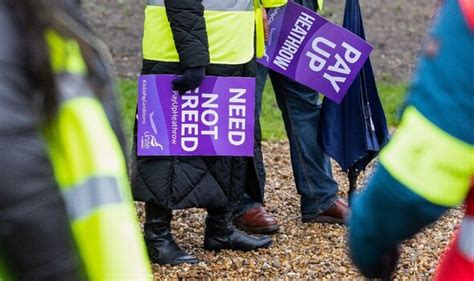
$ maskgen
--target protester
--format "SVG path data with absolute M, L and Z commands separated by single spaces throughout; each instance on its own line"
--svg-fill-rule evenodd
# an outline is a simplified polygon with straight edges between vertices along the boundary
M 102 43 L 87 28 L 82 21 L 77 1 L 53 0 L 2 0 L 0 4 L 0 31 L 2 38 L 0 45 L 0 156 L 0 170 L 2 174 L 0 181 L 0 280 L 150 280 L 151 274 L 128 186 L 125 160 L 121 148 L 122 134 L 106 65 L 100 56 Z
M 332 176 L 332 171 L 329 157 L 323 152 L 317 141 L 319 118 L 321 107 L 321 101 L 317 92 L 261 65 L 257 65 L 257 89 L 256 93 L 257 105 L 257 116 L 260 116 L 262 97 L 267 77 L 271 79 L 278 105 L 282 113 L 286 131 L 290 144 L 290 151 L 294 177 L 297 190 L 301 197 L 301 206 L 302 222 L 307 223 L 321 222 L 332 223 L 344 223 L 344 218 L 348 209 L 347 203 L 337 196 L 338 187 Z M 240 204 L 235 210 L 235 223 L 237 227 L 249 232 L 266 234 L 276 232 L 279 228 L 277 221 L 273 215 L 269 214 L 263 206 L 264 200 L 265 174 L 261 172 L 262 179 L 256 184 L 247 184 L 243 198 Z M 293 1 L 315 11 L 323 5 L 323 1 L 307 0 L 295 0 Z M 262 157 L 255 157 L 257 167 L 263 167 Z M 257 138 L 255 143 L 260 147 L 261 138 Z M 260 137 L 259 131 L 256 136 Z
M 142 157 L 136 156 L 136 128 L 135 128 L 132 178 L 133 192 L 136 200 L 144 201 L 146 214 L 145 231 L 146 244 L 152 261 L 162 264 L 198 263 L 197 258 L 183 251 L 175 242 L 170 232 L 170 224 L 172 217 L 172 209 L 181 209 L 195 207 L 206 208 L 208 212 L 204 241 L 204 249 L 211 250 L 229 249 L 246 251 L 270 246 L 272 240 L 268 237 L 253 237 L 235 229 L 232 223 L 232 211 L 242 194 L 247 171 L 254 168 L 247 165 L 248 159 L 241 157 Z M 142 74 L 184 74 L 173 82 L 173 87 L 181 94 L 198 87 L 205 75 L 226 76 L 255 77 L 254 51 L 255 11 L 259 11 L 259 1 L 231 1 L 209 0 L 202 2 L 198 0 L 187 0 L 179 1 L 167 0 L 165 1 L 149 1 L 145 13 L 145 23 L 143 43 L 143 65 Z
M 473 197 L 472 180 L 474 176 L 474 85 L 472 81 L 474 74 L 474 2 L 470 0 L 444 0 L 426 45 L 405 106 L 400 126 L 390 142 L 380 155 L 380 164 L 366 190 L 355 198 L 352 205 L 352 214 L 349 219 L 349 244 L 351 256 L 355 264 L 366 277 L 373 278 L 383 278 L 388 280 L 396 267 L 399 256 L 398 250 L 400 242 L 413 236 L 423 228 L 440 218 L 448 209 L 458 206 L 465 200 L 469 200 L 465 219 L 437 277 L 441 280 L 474 280 L 474 244 Z M 471 196 L 467 199 L 470 188 Z

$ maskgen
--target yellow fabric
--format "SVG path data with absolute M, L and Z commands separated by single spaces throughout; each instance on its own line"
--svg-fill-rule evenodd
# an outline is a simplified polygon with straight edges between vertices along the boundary
M 53 130 L 48 133 L 48 137 L 50 146 L 50 154 L 54 164 L 57 163 L 54 168 L 58 183 L 62 187 L 74 186 L 77 182 L 82 182 L 92 175 L 109 175 L 113 176 L 126 174 L 125 165 L 125 161 L 122 155 L 120 146 L 108 123 L 107 119 L 99 102 L 89 97 L 78 97 L 63 103 L 60 109 L 58 118 L 52 125 Z
M 324 8 L 324 0 L 317 0 L 318 6 L 320 11 L 321 10 Z
M 278 7 L 286 5 L 288 1 L 286 0 L 261 0 L 261 3 L 264 8 L 271 8 Z
M 256 31 L 256 49 L 255 51 L 257 59 L 263 57 L 265 49 L 265 44 L 264 25 L 262 17 L 263 13 L 262 9 L 267 8 L 271 8 L 283 6 L 287 4 L 287 0 L 254 0 L 255 19 Z
M 250 11 L 217 11 L 205 10 L 204 14 L 208 36 L 210 59 L 211 63 L 218 64 L 229 64 L 233 65 L 246 63 L 252 59 L 254 54 L 254 13 Z M 143 58 L 149 60 L 171 62 L 179 62 L 179 57 L 175 46 L 171 29 L 168 20 L 165 7 L 161 6 L 147 6 L 145 10 L 144 39 L 143 37 Z
M 145 15 L 144 34 L 142 46 L 143 55 L 144 59 L 157 61 L 174 62 L 178 62 L 179 58 L 174 42 L 173 35 L 167 17 L 165 8 L 158 6 L 147 6 L 145 10 Z
M 62 191 L 66 192 L 92 179 L 100 177 L 113 177 L 120 192 L 119 201 L 110 201 L 106 204 L 100 204 L 101 200 L 89 200 L 97 203 L 82 217 L 71 221 L 71 225 L 78 250 L 88 276 L 91 281 L 116 280 L 151 280 L 151 272 L 142 237 L 138 228 L 138 222 L 130 192 L 125 161 L 120 145 L 111 127 L 102 105 L 97 98 L 86 96 L 82 91 L 77 91 L 77 96 L 68 96 L 66 100 L 61 103 L 56 117 L 45 130 L 45 136 L 56 179 Z M 55 31 L 50 31 L 45 35 L 50 48 L 50 56 L 53 69 L 57 74 L 70 75 L 86 75 L 87 71 L 79 46 L 75 41 L 62 39 Z M 105 187 L 101 185 L 91 187 L 98 188 Z M 70 91 L 74 93 L 73 87 Z
M 256 48 L 255 52 L 257 58 L 262 58 L 264 54 L 265 48 L 265 38 L 264 31 L 263 14 L 262 7 L 259 0 L 254 0 L 254 12 L 255 16 L 256 36 Z
M 72 56 L 68 54 L 80 54 L 80 48 L 77 42 L 72 40 L 63 40 L 58 33 L 52 30 L 48 30 L 45 34 L 46 40 L 50 49 L 50 59 L 53 71 L 56 73 L 66 72 L 77 74 L 82 74 L 86 73 L 86 65 L 81 55 L 74 55 Z
M 132 215 L 135 216 L 136 209 L 131 204 L 126 207 L 122 205 L 114 204 L 116 205 L 108 205 L 88 216 L 75 222 L 72 227 L 74 233 L 79 233 L 82 235 L 76 235 L 76 240 L 80 248 L 82 258 L 86 261 L 86 265 L 90 280 L 151 280 L 151 273 L 148 266 L 149 262 L 145 257 L 145 249 L 140 242 L 140 247 L 136 247 L 136 241 L 141 235 L 138 228 L 138 221 L 129 219 Z M 124 183 L 124 187 L 129 185 Z
M 144 248 L 138 228 L 138 223 L 133 207 L 126 174 L 125 160 L 122 155 L 120 146 L 109 124 L 102 107 L 98 101 L 89 97 L 78 97 L 65 102 L 61 107 L 56 121 L 52 123 L 47 134 L 51 157 L 57 180 L 63 190 L 94 176 L 114 176 L 120 184 L 121 197 L 126 199 L 123 203 L 106 205 L 95 209 L 92 213 L 83 218 L 73 221 L 72 226 L 77 245 L 88 275 L 91 280 L 104 280 L 116 278 L 141 278 L 148 281 L 150 274 Z
M 470 179 L 474 172 L 474 147 L 453 137 L 434 125 L 413 107 L 408 107 L 403 116 L 402 121 L 395 135 L 388 145 L 382 152 L 380 158 L 383 165 L 394 178 L 417 194 L 434 204 L 450 207 L 461 204 L 465 198 L 470 188 Z

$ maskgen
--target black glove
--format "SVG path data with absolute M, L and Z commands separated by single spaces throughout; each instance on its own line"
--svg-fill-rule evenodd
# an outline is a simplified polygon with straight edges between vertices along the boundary
M 395 270 L 397 266 L 400 255 L 399 249 L 397 245 L 395 247 L 391 249 L 384 254 L 382 258 L 382 262 L 383 266 L 382 270 L 381 275 L 382 280 L 392 280 L 392 275 Z
M 359 265 L 361 264 L 355 264 L 364 276 L 370 279 L 379 279 L 383 281 L 387 280 L 392 280 L 392 275 L 398 263 L 399 257 L 399 252 L 398 247 L 394 247 L 383 254 L 381 258 L 377 263 L 369 265 L 370 264 Z
M 205 76 L 205 67 L 203 66 L 198 66 L 200 67 L 195 67 L 187 68 L 184 73 L 184 75 L 172 81 L 173 86 L 173 90 L 178 91 L 179 95 L 184 95 L 187 91 L 192 90 L 193 90 L 198 87 L 201 83 Z

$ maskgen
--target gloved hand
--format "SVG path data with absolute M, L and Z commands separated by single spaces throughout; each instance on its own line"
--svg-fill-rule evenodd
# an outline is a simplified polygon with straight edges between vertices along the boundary
M 395 270 L 398 263 L 399 257 L 399 251 L 398 247 L 394 247 L 383 254 L 381 260 L 377 263 L 367 267 L 359 267 L 359 269 L 364 276 L 370 279 L 380 279 L 383 281 L 387 280 L 392 280 L 392 275 Z
M 400 254 L 398 246 L 397 246 L 388 251 L 383 255 L 382 260 L 383 267 L 382 268 L 381 276 L 382 280 L 392 280 L 392 275 L 395 270 L 399 260 Z
M 187 91 L 192 90 L 193 90 L 198 87 L 201 83 L 205 76 L 205 67 L 203 66 L 200 66 L 196 67 L 191 67 L 185 70 L 184 75 L 172 81 L 173 86 L 173 90 L 178 91 L 179 95 L 184 95 Z

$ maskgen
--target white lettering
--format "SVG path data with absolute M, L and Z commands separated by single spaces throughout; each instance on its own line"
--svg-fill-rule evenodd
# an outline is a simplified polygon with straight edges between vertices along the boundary
M 239 118 L 229 118 L 229 130 L 236 129 L 246 130 L 245 129 L 245 119 Z
M 205 130 L 204 130 L 200 133 L 203 135 L 208 135 L 213 136 L 214 140 L 217 140 L 218 138 L 218 126 L 213 126 L 213 129 Z
M 198 133 L 198 125 L 196 124 L 182 124 L 181 131 L 181 135 L 197 135 Z
M 245 103 L 246 101 L 246 99 L 241 97 L 246 94 L 247 90 L 245 89 L 240 89 L 232 88 L 228 90 L 231 94 L 235 94 L 235 95 L 231 97 L 229 102 L 232 103 Z
M 287 71 L 287 69 L 294 58 L 294 56 L 298 51 L 302 43 L 307 36 L 308 32 L 311 28 L 315 18 L 303 12 L 300 15 L 294 24 L 288 36 L 285 40 L 280 50 L 278 50 L 277 54 L 274 58 L 273 63 L 282 69 Z
M 198 112 L 194 110 L 183 110 L 181 113 L 181 118 L 182 122 L 190 121 L 193 122 L 197 122 L 198 120 Z
M 323 37 L 318 37 L 314 39 L 312 43 L 312 47 L 314 51 L 326 58 L 328 58 L 330 57 L 330 53 L 327 53 L 329 52 L 323 50 L 319 45 L 320 43 L 325 45 L 333 49 L 336 47 L 336 44 Z
M 310 24 L 312 24 L 314 22 L 315 18 L 311 16 L 304 12 L 302 12 L 299 18 L 300 19 L 309 23 Z
M 231 144 L 235 146 L 239 146 L 243 144 L 245 141 L 245 132 L 236 131 L 234 132 L 229 132 L 228 139 Z
M 336 62 L 333 66 L 329 66 L 328 69 L 330 71 L 347 75 L 350 74 L 351 70 L 350 69 L 346 63 L 339 54 L 335 54 Z
M 361 55 L 361 52 L 345 42 L 343 42 L 342 47 L 346 49 L 345 56 L 345 60 L 348 62 L 352 64 L 356 62 L 360 59 Z
M 182 98 L 184 102 L 182 105 L 182 109 L 189 108 L 193 108 L 193 109 L 197 108 L 197 107 L 199 103 L 199 96 L 195 95 L 183 95 Z
M 319 72 L 324 68 L 326 64 L 326 60 L 325 59 L 320 57 L 313 53 L 308 51 L 306 54 L 310 59 L 309 66 L 312 71 Z
M 195 137 L 185 137 L 181 138 L 181 146 L 184 151 L 188 152 L 192 152 L 196 150 L 198 145 L 198 139 Z
M 201 113 L 201 122 L 206 126 L 213 126 L 217 124 L 218 120 L 218 115 L 216 111 L 208 109 Z
M 342 77 L 332 76 L 327 73 L 326 73 L 322 76 L 329 81 L 336 92 L 339 93 L 340 89 L 338 82 L 343 83 L 346 81 L 346 78 Z
M 243 105 L 230 105 L 229 108 L 229 115 L 232 116 L 246 116 L 246 107 Z
M 203 93 L 202 96 L 203 98 L 208 99 L 203 103 L 202 107 L 205 108 L 218 108 L 218 104 L 214 102 L 217 100 L 218 96 L 217 94 L 213 94 Z

